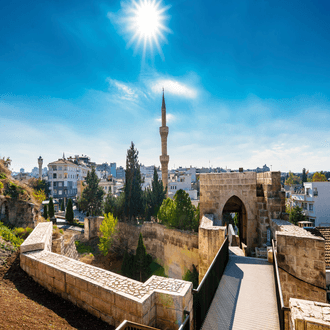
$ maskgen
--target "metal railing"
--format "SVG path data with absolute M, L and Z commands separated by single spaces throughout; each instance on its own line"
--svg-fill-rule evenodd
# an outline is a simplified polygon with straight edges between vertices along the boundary
M 290 311 L 290 309 L 284 305 L 283 296 L 282 292 L 280 279 L 278 266 L 277 259 L 277 254 L 275 250 L 275 247 L 274 240 L 272 240 L 273 257 L 274 275 L 276 291 L 277 304 L 278 308 L 278 312 L 280 327 L 281 330 L 285 330 L 285 311 Z
M 184 321 L 181 326 L 180 326 L 178 330 L 190 330 L 190 312 L 188 311 L 184 311 L 185 320 Z
M 225 240 L 214 258 L 211 264 L 202 280 L 197 289 L 193 289 L 193 306 L 195 330 L 199 330 L 203 323 L 221 279 L 229 258 L 229 253 L 228 248 L 229 242 L 227 236 Z
M 158 329 L 153 327 L 147 326 L 133 322 L 126 320 L 125 320 L 114 330 L 160 330 Z
M 131 321 L 125 320 L 114 330 L 158 330 L 160 329 L 156 328 L 140 324 Z M 188 311 L 184 311 L 185 320 L 179 328 L 178 330 L 190 330 L 190 312 Z

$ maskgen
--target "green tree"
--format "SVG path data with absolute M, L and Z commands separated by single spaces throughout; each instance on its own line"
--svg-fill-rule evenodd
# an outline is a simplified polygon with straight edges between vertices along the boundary
M 43 209 L 43 216 L 46 220 L 48 218 L 47 205 L 48 204 L 44 204 Z
M 112 244 L 113 240 L 113 235 L 115 234 L 118 221 L 119 220 L 112 215 L 114 214 L 109 213 L 108 214 L 104 214 L 104 220 L 103 220 L 101 225 L 100 226 L 100 233 L 101 231 L 102 235 L 100 238 L 100 242 L 98 245 L 99 250 L 103 253 L 104 256 L 106 256 Z
M 169 198 L 163 201 L 162 205 L 160 208 L 157 216 L 160 222 L 170 227 L 186 230 L 193 230 L 198 231 L 199 221 L 199 206 L 197 209 L 192 204 L 188 193 L 181 189 L 175 193 L 173 201 Z
M 321 172 L 315 172 L 312 178 L 312 181 L 315 182 L 320 182 L 327 181 L 327 179 L 325 175 Z
M 49 218 L 53 218 L 55 213 L 54 210 L 54 206 L 52 197 L 50 197 L 48 207 L 48 214 Z
M 125 201 L 124 192 L 123 192 L 117 197 L 116 197 L 109 192 L 106 197 L 104 204 L 104 212 L 107 213 L 112 213 L 116 218 L 121 219 L 123 218 L 124 214 L 124 205 Z
M 46 201 L 46 195 L 44 191 L 44 190 L 41 189 L 37 191 L 35 190 L 33 190 L 33 195 L 37 201 L 41 204 L 45 199 Z
M 74 222 L 74 218 L 73 205 L 71 198 L 68 201 L 66 210 L 65 217 L 67 221 L 67 222 L 72 223 Z
M 307 169 L 303 168 L 302 173 L 302 183 L 307 182 L 307 175 L 306 170 Z
M 145 209 L 143 205 L 143 195 L 141 185 L 142 182 L 140 170 L 140 166 L 138 160 L 138 152 L 135 148 L 133 141 L 130 148 L 127 151 L 125 177 L 124 198 L 125 196 L 124 208 L 124 212 L 127 219 L 130 222 L 134 220 L 139 216 L 143 214 Z
M 163 201 L 166 197 L 167 187 L 164 188 L 162 180 L 159 179 L 156 167 L 154 167 L 154 172 L 152 184 L 152 192 L 151 197 L 152 195 L 151 202 L 152 202 L 151 207 L 151 213 L 153 216 L 157 216 L 157 214 Z
M 65 211 L 64 199 L 62 199 L 61 202 L 61 211 Z
M 130 255 L 125 249 L 121 270 L 122 275 L 132 278 L 133 278 L 134 263 L 134 255 Z
M 289 174 L 286 180 L 285 181 L 285 185 L 287 185 L 291 186 L 296 184 L 300 184 L 301 180 L 300 180 L 299 176 L 295 175 L 290 171 L 289 170 Z
M 95 168 L 93 166 L 92 171 L 88 171 L 86 178 L 86 186 L 82 193 L 81 199 L 79 201 L 79 206 L 81 210 L 88 212 L 89 215 L 97 215 L 101 214 L 104 191 L 98 184 L 100 180 L 97 176 L 95 172 Z
M 297 206 L 287 208 L 286 212 L 289 214 L 289 221 L 295 225 L 297 225 L 299 221 L 306 221 L 307 219 L 305 215 L 303 213 L 303 209 L 297 205 Z
M 157 215 L 157 217 L 160 222 L 161 223 L 170 227 L 174 223 L 175 211 L 175 205 L 174 201 L 170 198 L 166 198 L 163 202 L 161 206 Z
M 137 271 L 138 275 L 140 281 L 149 274 L 150 270 L 149 266 L 150 266 L 151 261 L 146 252 L 146 249 L 143 240 L 142 234 L 140 232 L 138 244 L 136 251 L 135 260 L 135 270 Z
M 50 193 L 49 184 L 46 180 L 42 180 L 35 178 L 31 178 L 30 180 L 29 178 L 28 185 L 31 186 L 35 191 L 43 190 L 46 195 L 47 199 Z

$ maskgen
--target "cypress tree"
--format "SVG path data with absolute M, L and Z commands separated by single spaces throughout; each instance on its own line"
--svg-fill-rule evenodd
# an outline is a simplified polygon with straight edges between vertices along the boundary
M 64 201 L 62 198 L 61 203 L 61 211 L 65 211 Z
M 65 218 L 66 218 L 67 222 L 72 223 L 73 223 L 74 217 L 73 206 L 71 198 L 70 198 L 68 202 L 66 211 Z
M 48 207 L 48 212 L 49 218 L 53 218 L 54 216 L 54 206 L 52 197 L 50 197 Z
M 140 166 L 138 160 L 138 152 L 135 148 L 134 144 L 135 143 L 131 142 L 131 147 L 127 151 L 126 165 L 125 176 L 125 185 L 124 190 L 125 196 L 124 211 L 125 215 L 129 222 L 130 222 L 138 216 L 143 214 L 144 210 L 143 203 L 143 195 L 141 185 L 142 181 L 141 177 Z
M 88 214 L 92 216 L 101 214 L 102 205 L 103 201 L 104 190 L 98 185 L 100 180 L 97 176 L 93 166 L 91 173 L 89 170 L 86 177 L 86 186 L 82 193 L 81 198 L 79 202 L 79 207 L 84 211 L 88 212 Z
M 44 212 L 43 211 L 43 216 L 46 220 L 48 218 L 47 205 L 48 204 L 44 204 L 44 208 L 43 206 Z
M 148 263 L 147 259 L 148 260 L 145 246 L 144 246 L 142 234 L 140 232 L 138 244 L 136 251 L 135 260 L 135 268 L 138 273 L 139 279 L 142 283 L 142 276 L 144 276 L 148 274 L 148 267 L 149 267 Z

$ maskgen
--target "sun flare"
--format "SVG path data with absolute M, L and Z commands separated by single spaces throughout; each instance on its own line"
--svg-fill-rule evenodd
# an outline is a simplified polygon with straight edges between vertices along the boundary
M 154 44 L 161 56 L 164 57 L 160 44 L 161 41 L 167 41 L 165 34 L 172 31 L 165 26 L 165 22 L 169 17 L 164 13 L 169 9 L 169 5 L 165 7 L 161 6 L 161 1 L 151 0 L 143 0 L 137 1 L 133 0 L 129 9 L 127 17 L 128 25 L 128 29 L 133 35 L 128 44 L 128 48 L 135 42 L 135 52 L 142 43 L 143 45 L 143 57 L 149 47 L 152 53 Z

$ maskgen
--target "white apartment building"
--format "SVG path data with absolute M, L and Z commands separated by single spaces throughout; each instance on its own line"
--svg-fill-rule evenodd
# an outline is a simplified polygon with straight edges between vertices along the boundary
M 87 175 L 89 168 L 82 164 L 76 164 L 73 160 L 69 160 L 64 158 L 48 164 L 48 180 L 50 187 L 50 195 L 54 198 L 75 198 L 77 194 L 77 181 L 83 181 Z
M 170 180 L 168 183 L 168 197 L 173 198 L 176 192 L 181 189 L 187 192 L 188 193 L 191 200 L 196 200 L 197 198 L 197 190 L 193 190 L 191 187 L 192 180 L 191 175 L 176 175 L 170 174 Z
M 303 189 L 301 193 L 291 193 L 289 199 L 291 206 L 297 205 L 303 208 L 304 213 L 309 221 L 314 223 L 315 227 L 322 226 L 330 226 L 330 182 L 305 182 Z

